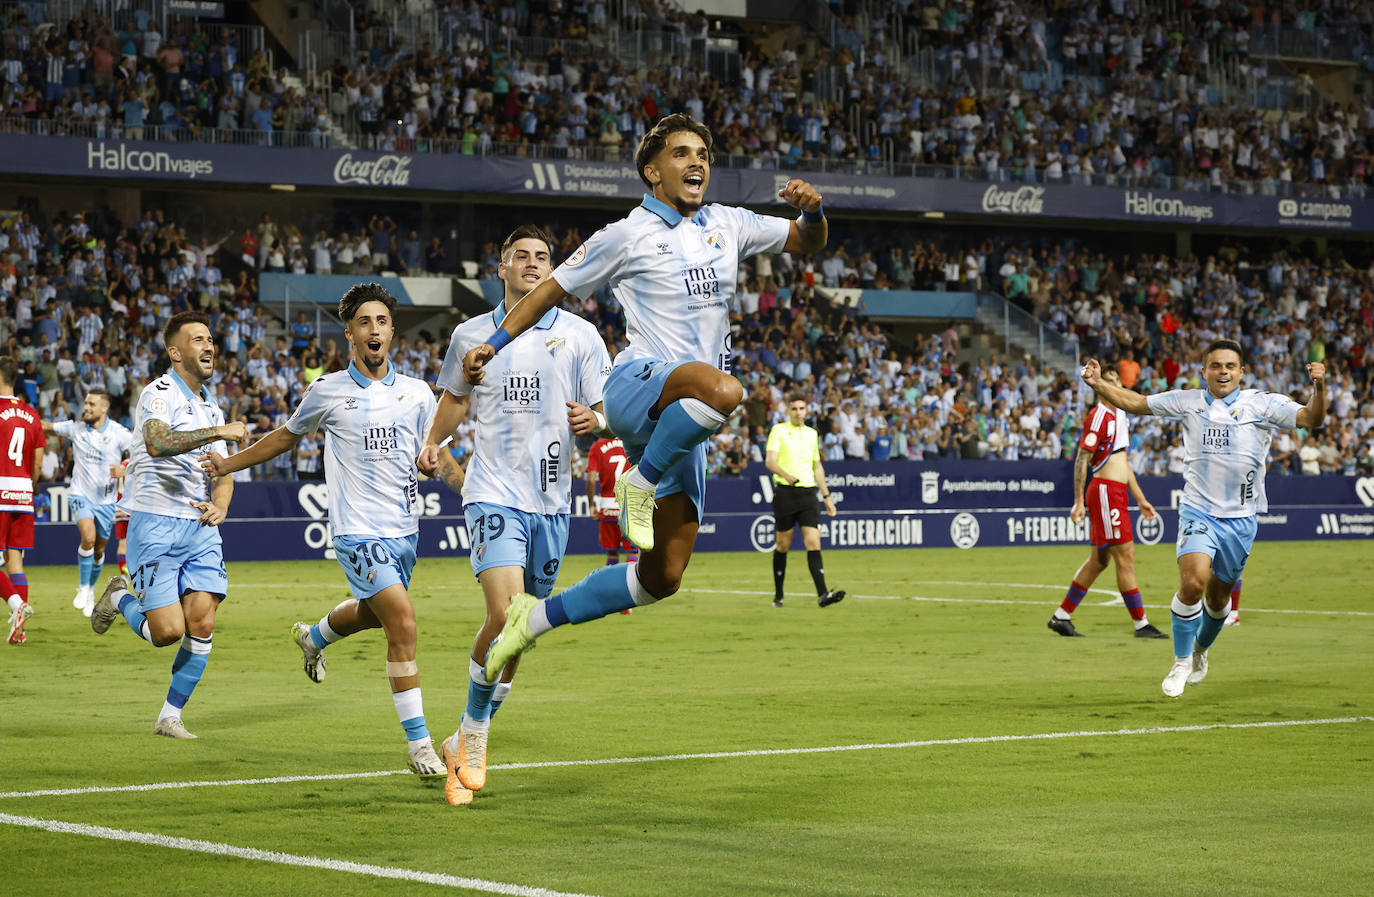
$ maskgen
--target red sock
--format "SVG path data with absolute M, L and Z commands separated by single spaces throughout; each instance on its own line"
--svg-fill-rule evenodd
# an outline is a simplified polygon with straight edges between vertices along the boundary
M 26 574 L 18 573 L 8 577 L 12 590 L 10 594 L 18 594 L 23 602 L 26 604 L 30 601 L 28 595 L 29 590 L 27 578 Z
M 1238 612 L 1241 592 L 1242 581 L 1238 580 L 1233 587 L 1231 594 L 1231 612 Z
M 0 603 L 6 600 L 12 595 L 18 594 L 18 590 L 14 586 L 9 577 L 6 573 L 0 571 Z M 27 602 L 26 596 L 21 596 Z

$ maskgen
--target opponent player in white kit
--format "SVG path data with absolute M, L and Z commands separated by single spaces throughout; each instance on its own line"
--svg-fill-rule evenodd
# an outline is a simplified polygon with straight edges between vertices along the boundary
M 762 216 L 741 208 L 703 203 L 711 171 L 712 136 L 708 128 L 683 113 L 660 120 L 642 139 L 636 154 L 636 168 L 651 193 L 627 216 L 596 233 L 524 299 L 487 341 L 469 351 L 463 362 L 469 382 L 482 383 L 484 365 L 568 295 L 586 296 L 608 284 L 626 314 L 629 347 L 618 355 L 605 387 L 606 416 L 635 466 L 616 484 L 623 532 L 644 552 L 637 563 L 599 569 L 565 592 L 542 601 L 525 594 L 513 599 L 505 628 L 489 650 L 485 670 L 488 681 L 547 629 L 602 617 L 635 605 L 647 605 L 676 593 L 690 558 L 704 509 L 706 442 L 738 406 L 745 392 L 731 371 L 729 313 L 740 259 L 762 252 L 814 253 L 824 247 L 828 235 L 819 192 L 802 180 L 790 180 L 778 196 L 803 211 L 799 220 Z
M 502 245 L 499 274 L 505 285 L 503 301 L 490 313 L 467 320 L 454 330 L 437 383 L 444 391 L 418 466 L 428 474 L 447 453 L 439 447 L 473 407 L 476 415 L 475 448 L 461 491 L 471 545 L 470 564 L 483 590 L 486 614 L 470 654 L 467 704 L 457 731 L 440 746 L 449 771 L 444 794 L 452 805 L 468 804 L 485 783 L 487 745 L 491 716 L 508 696 L 519 658 L 498 669 L 499 681 L 488 681 L 483 667 L 491 641 L 502 631 L 511 596 L 524 591 L 541 599 L 552 593 L 566 549 L 571 501 L 572 436 L 605 431 L 601 394 L 611 361 L 597 329 L 584 319 L 558 309 L 548 310 L 530 330 L 515 340 L 490 364 L 483 385 L 469 385 L 461 367 L 464 354 L 485 340 L 551 271 L 552 238 L 539 227 L 524 225 L 512 232 Z
M 1158 513 L 1145 496 L 1127 460 L 1129 429 L 1125 413 L 1103 399 L 1086 417 L 1074 465 L 1074 504 L 1069 515 L 1076 525 L 1087 519 L 1092 550 L 1076 573 L 1065 597 L 1047 624 L 1052 631 L 1066 637 L 1081 637 L 1070 617 L 1088 590 L 1110 563 L 1115 563 L 1118 588 L 1135 628 L 1135 638 L 1168 638 L 1149 622 L 1135 575 L 1134 536 L 1129 511 L 1129 497 L 1134 494 L 1144 519 L 1155 519 Z M 1103 371 L 1103 377 L 1115 384 L 1120 384 L 1120 373 L 1113 367 Z
M 129 511 L 128 550 L 129 576 L 112 576 L 89 618 L 94 633 L 103 634 L 120 614 L 135 634 L 157 647 L 181 643 L 173 663 L 171 684 L 154 728 L 156 734 L 183 740 L 197 737 L 185 728 L 181 712 L 207 668 L 218 607 L 227 595 L 227 580 L 218 525 L 224 521 L 232 498 L 234 484 L 228 476 L 208 477 L 190 453 L 204 446 L 223 448 L 224 441 L 246 441 L 248 431 L 242 422 L 227 423 L 205 384 L 214 373 L 215 348 L 206 314 L 187 311 L 171 316 L 162 334 L 172 367 L 143 391 L 134 414 L 134 437 L 122 505 Z
M 1208 672 L 1208 651 L 1228 618 L 1232 585 L 1239 581 L 1251 551 L 1257 528 L 1256 515 L 1266 512 L 1265 473 L 1273 433 L 1286 429 L 1318 427 L 1325 418 L 1324 364 L 1314 362 L 1306 366 L 1314 388 L 1305 407 L 1287 396 L 1241 388 L 1245 367 L 1242 347 L 1234 340 L 1220 339 L 1211 342 L 1203 357 L 1205 389 L 1179 390 L 1144 396 L 1104 380 L 1097 360 L 1090 360 L 1083 369 L 1083 380 L 1103 398 L 1131 414 L 1151 414 L 1177 420 L 1182 424 L 1185 456 L 1185 491 L 1180 509 L 1177 547 L 1180 587 L 1172 602 L 1172 626 L 1175 660 L 1161 687 L 1167 696 L 1178 697 L 1187 686 L 1202 682 Z
M 418 479 L 414 462 L 434 415 L 435 401 L 425 382 L 394 372 L 389 362 L 396 300 L 379 283 L 353 285 L 340 300 L 338 312 L 354 355 L 346 370 L 323 375 L 313 381 L 290 419 L 249 448 L 226 459 L 213 452 L 201 460 L 206 471 L 220 477 L 259 464 L 291 450 L 306 433 L 325 430 L 325 465 L 333 546 L 354 597 L 339 604 L 313 626 L 300 621 L 293 626 L 293 637 L 303 653 L 306 676 L 318 683 L 326 677 L 325 646 L 366 629 L 383 628 L 387 642 L 386 674 L 392 689 L 393 702 L 407 739 L 409 767 L 422 778 L 437 778 L 446 774 L 426 726 L 416 660 L 417 638 L 414 611 L 407 590 L 416 560 L 419 516 Z
M 67 501 L 78 527 L 80 542 L 78 550 L 79 586 L 72 605 L 89 617 L 95 605 L 94 585 L 99 579 L 106 552 L 107 540 L 112 536 L 116 517 L 118 480 L 114 474 L 115 467 L 121 464 L 132 443 L 132 433 L 109 417 L 110 397 L 105 389 L 92 389 L 85 397 L 81 419 L 77 421 L 43 422 L 43 432 L 67 438 L 72 442 L 74 458 L 72 482 Z

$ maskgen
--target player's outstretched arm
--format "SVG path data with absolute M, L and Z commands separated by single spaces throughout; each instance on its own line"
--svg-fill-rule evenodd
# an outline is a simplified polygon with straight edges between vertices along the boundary
M 227 512 L 232 499 L 234 483 L 230 476 L 219 476 L 212 481 L 211 502 L 190 502 L 190 506 L 202 512 L 198 522 L 203 526 L 219 526 L 227 517 Z
M 801 217 L 791 223 L 787 240 L 783 248 L 788 252 L 810 254 L 824 248 L 828 240 L 828 222 L 822 210 L 822 195 L 811 185 L 802 179 L 791 179 L 779 192 L 779 197 L 802 212 Z
M 201 467 L 212 477 L 226 477 L 233 472 L 251 467 L 269 460 L 294 448 L 304 434 L 294 434 L 287 427 L 281 426 L 243 451 L 234 454 L 226 458 L 212 451 L 203 456 L 200 460 Z
M 445 389 L 441 391 L 432 424 L 426 437 L 426 441 L 417 460 L 417 469 L 428 477 L 439 477 L 442 456 L 450 454 L 441 450 L 441 445 L 453 436 L 458 425 L 467 418 L 470 407 L 470 395 L 456 396 Z
M 1297 417 L 1297 426 L 1307 429 L 1311 429 L 1322 425 L 1326 414 L 1325 379 L 1325 366 L 1321 363 L 1309 363 L 1306 367 L 1313 384 L 1312 394 L 1306 406 L 1299 410 Z
M 482 382 L 483 373 L 482 368 L 496 353 L 513 339 L 532 327 L 543 315 L 563 301 L 568 295 L 554 277 L 548 276 L 510 310 L 491 338 L 466 353 L 463 364 L 465 374 L 469 383 L 476 385 Z
M 1145 396 L 1106 381 L 1102 378 L 1100 364 L 1096 359 L 1089 359 L 1082 369 L 1082 380 L 1100 396 L 1115 406 L 1131 414 L 1151 414 L 1150 409 Z
M 185 453 L 215 441 L 242 442 L 249 438 L 245 423 L 238 421 L 223 425 L 190 431 L 173 430 L 167 422 L 153 417 L 144 424 L 143 433 L 148 453 L 153 457 L 169 457 Z

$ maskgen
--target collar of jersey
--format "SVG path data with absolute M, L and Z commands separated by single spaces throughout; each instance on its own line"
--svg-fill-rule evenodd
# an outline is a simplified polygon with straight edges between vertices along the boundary
M 1239 396 L 1241 389 L 1237 388 L 1225 397 L 1220 399 L 1225 405 L 1229 406 L 1233 405 Z M 1210 406 L 1218 397 L 1212 395 L 1210 389 L 1204 388 L 1204 396 L 1206 403 Z
M 386 386 L 390 386 L 394 384 L 396 376 L 394 366 L 389 365 L 388 374 L 379 381 L 375 381 L 363 375 L 356 365 L 354 361 L 350 361 L 347 370 L 350 376 L 358 386 L 365 389 L 375 382 L 380 382 Z
M 557 316 L 558 309 L 556 307 L 550 309 L 544 314 L 534 326 L 537 329 L 544 329 L 546 330 L 551 328 Z M 498 327 L 500 327 L 506 315 L 504 299 L 497 303 L 492 313 L 494 323 Z
M 685 218 L 676 209 L 649 193 L 645 193 L 641 204 L 644 208 L 658 216 L 670 227 L 675 227 Z M 699 225 L 704 224 L 703 213 L 699 210 L 690 220 Z
M 189 387 L 176 371 L 175 368 L 169 368 L 168 372 L 183 394 L 189 399 L 193 400 L 197 397 L 190 391 Z M 201 397 L 203 401 L 210 402 L 210 395 L 207 387 L 202 383 L 201 392 Z

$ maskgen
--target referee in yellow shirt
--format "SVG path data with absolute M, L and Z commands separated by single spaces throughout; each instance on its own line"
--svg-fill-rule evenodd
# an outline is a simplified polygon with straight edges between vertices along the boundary
M 810 571 L 817 590 L 819 607 L 826 607 L 842 600 L 846 593 L 842 590 L 829 591 L 826 585 L 820 547 L 819 508 L 816 492 L 819 483 L 827 514 L 833 518 L 836 510 L 827 488 L 819 448 L 819 437 L 816 430 L 804 424 L 807 406 L 804 396 L 794 393 L 788 400 L 788 421 L 772 427 L 766 445 L 766 467 L 775 476 L 773 505 L 777 543 L 773 555 L 775 589 L 774 607 L 783 607 L 783 590 L 787 557 L 794 526 L 800 524 Z

